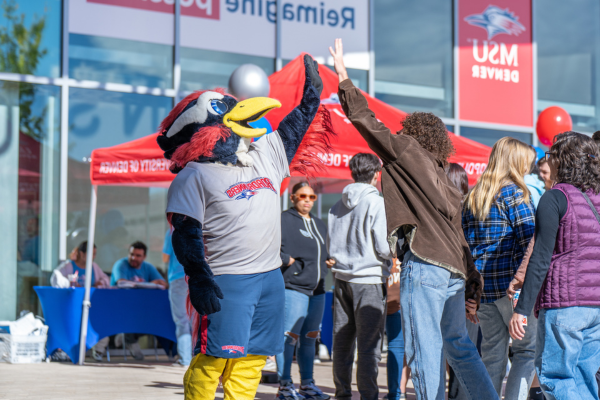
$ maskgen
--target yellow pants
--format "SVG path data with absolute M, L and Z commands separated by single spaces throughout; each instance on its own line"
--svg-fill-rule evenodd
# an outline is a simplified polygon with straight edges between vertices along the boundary
M 230 359 L 213 357 L 205 354 L 198 354 L 193 359 L 184 377 L 184 384 L 185 400 L 214 400 L 220 376 L 223 376 L 222 380 L 225 400 L 250 400 L 254 399 L 261 377 L 261 372 L 266 362 L 266 356 L 250 355 L 243 358 Z

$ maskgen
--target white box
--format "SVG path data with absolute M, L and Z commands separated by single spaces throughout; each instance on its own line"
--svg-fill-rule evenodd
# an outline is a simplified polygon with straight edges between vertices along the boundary
M 22 335 L 0 334 L 0 362 L 11 363 L 13 364 L 40 363 L 46 358 L 46 345 L 47 335 Z

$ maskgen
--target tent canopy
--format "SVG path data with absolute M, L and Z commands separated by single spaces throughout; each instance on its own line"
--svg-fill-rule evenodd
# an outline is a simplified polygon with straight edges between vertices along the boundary
M 342 179 L 351 179 L 348 163 L 353 155 L 360 152 L 372 153 L 366 142 L 346 117 L 339 102 L 337 94 L 338 86 L 338 78 L 336 73 L 324 66 L 320 66 L 319 73 L 323 82 L 323 91 L 321 95 L 321 102 L 330 112 L 334 131 L 338 136 L 332 140 L 332 153 L 320 155 L 326 164 L 326 171 L 317 175 L 323 177 Z M 270 97 L 279 100 L 282 104 L 281 108 L 270 111 L 266 116 L 275 130 L 282 119 L 296 106 L 300 103 L 305 79 L 303 55 L 294 59 L 283 68 L 269 77 L 270 85 Z M 486 166 L 491 152 L 491 148 L 469 139 L 450 134 L 457 153 L 449 161 L 461 164 L 467 170 L 470 185 L 474 185 Z M 368 101 L 369 107 L 375 114 L 393 133 L 402 129 L 402 121 L 408 114 L 385 103 L 378 99 L 363 93 Z

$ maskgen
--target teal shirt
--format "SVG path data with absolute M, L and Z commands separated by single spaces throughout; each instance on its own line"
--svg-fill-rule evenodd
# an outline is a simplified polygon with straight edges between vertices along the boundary
M 163 253 L 169 256 L 168 275 L 168 279 L 169 283 L 173 282 L 174 280 L 184 278 L 185 274 L 184 269 L 177 259 L 173 249 L 172 242 L 172 233 L 170 229 L 166 232 L 163 248 Z
M 119 279 L 133 280 L 136 276 L 147 283 L 155 280 L 164 280 L 164 279 L 153 265 L 144 261 L 138 270 L 130 266 L 127 258 L 126 257 L 117 261 L 113 266 L 111 277 L 111 286 L 116 286 Z

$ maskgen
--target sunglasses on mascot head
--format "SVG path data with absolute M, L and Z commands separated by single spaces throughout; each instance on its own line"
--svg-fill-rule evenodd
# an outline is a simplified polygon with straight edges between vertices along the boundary
M 317 200 L 317 195 L 315 194 L 294 194 L 294 197 L 298 200 L 307 200 L 307 199 L 314 202 L 315 201 Z

